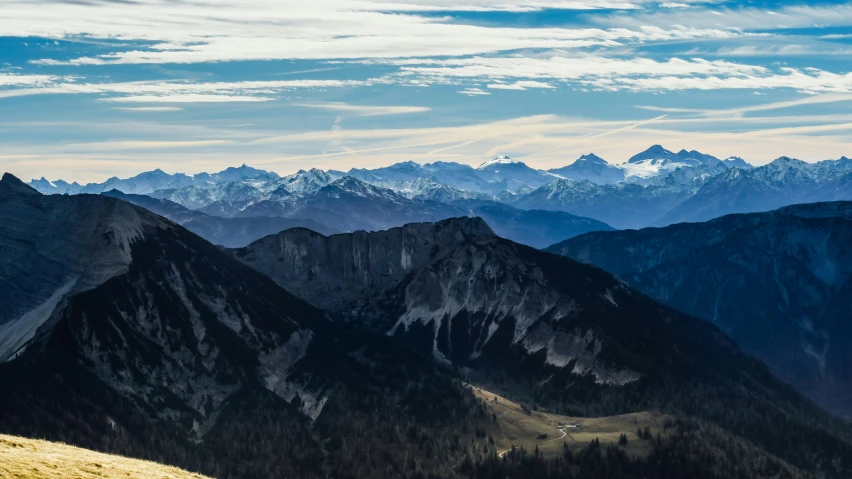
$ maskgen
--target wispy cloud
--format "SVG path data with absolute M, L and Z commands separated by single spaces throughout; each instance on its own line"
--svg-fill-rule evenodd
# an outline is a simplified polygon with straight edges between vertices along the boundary
M 718 117 L 729 118 L 740 117 L 744 114 L 748 113 L 772 111 L 802 106 L 811 105 L 829 104 L 852 101 L 852 94 L 824 94 L 820 95 L 810 96 L 794 100 L 768 103 L 763 104 L 740 107 L 720 109 L 700 109 L 678 108 L 669 108 L 644 105 L 637 105 L 636 108 L 652 111 L 671 113 L 684 113 L 695 114 L 706 117 Z
M 60 94 L 84 94 L 101 95 L 100 101 L 115 102 L 171 102 L 178 103 L 201 102 L 246 102 L 267 101 L 283 91 L 310 88 L 335 88 L 368 85 L 367 81 L 337 80 L 304 80 L 213 82 L 157 81 L 82 83 L 73 79 L 53 78 L 49 81 L 36 84 L 28 84 L 27 88 L 11 89 L 0 89 L 0 98 L 33 95 Z
M 576 87 L 604 91 L 665 91 L 733 89 L 789 89 L 812 93 L 821 92 L 852 92 L 852 73 L 840 74 L 814 69 L 777 68 L 718 60 L 671 58 L 663 62 L 648 58 L 615 58 L 596 55 L 575 55 L 571 56 L 552 56 L 545 58 L 519 57 L 483 57 L 440 59 L 417 59 L 393 61 L 401 67 L 400 81 L 415 79 L 416 83 L 449 83 L 463 79 L 487 79 L 504 81 L 513 78 L 536 79 L 519 81 L 511 84 L 491 83 L 487 87 L 519 90 L 535 86 L 543 87 L 542 80 L 560 81 Z
M 523 80 L 521 81 L 517 81 L 513 83 L 494 83 L 486 85 L 490 89 L 522 90 L 533 89 L 555 89 L 554 85 L 544 82 L 532 80 Z
M 185 3 L 140 0 L 133 2 L 71 2 L 55 1 L 33 2 L 16 1 L 4 6 L 0 28 L 7 36 L 58 38 L 88 38 L 147 42 L 130 49 L 123 47 L 107 53 L 68 59 L 44 58 L 33 60 L 40 65 L 81 65 L 168 63 L 193 63 L 258 60 L 392 58 L 489 54 L 522 49 L 571 49 L 634 42 L 729 36 L 739 34 L 726 28 L 697 29 L 677 26 L 664 28 L 605 29 L 574 26 L 567 28 L 523 28 L 493 25 L 476 25 L 416 14 L 422 11 L 504 11 L 517 12 L 555 8 L 594 11 L 601 9 L 633 9 L 656 3 L 647 0 L 615 1 L 481 1 L 451 2 L 442 0 L 420 1 L 395 1 L 327 0 L 300 4 L 298 8 L 270 0 L 252 0 Z
M 466 88 L 466 89 L 458 91 L 458 93 L 463 94 L 469 96 L 477 96 L 490 95 L 490 93 L 479 88 Z
M 178 148 L 196 148 L 223 145 L 231 143 L 229 140 L 213 140 L 179 141 L 135 140 L 116 140 L 112 141 L 91 142 L 83 143 L 75 143 L 66 145 L 67 149 L 73 151 L 105 151 L 128 150 L 155 150 Z
M 144 112 L 166 112 L 181 111 L 184 109 L 180 107 L 164 106 L 166 107 L 115 107 L 114 109 L 123 111 Z
M 420 106 L 380 106 L 358 105 L 349 104 L 341 102 L 328 102 L 324 103 L 297 103 L 292 106 L 351 113 L 359 116 L 377 116 L 422 113 L 431 111 L 431 108 Z

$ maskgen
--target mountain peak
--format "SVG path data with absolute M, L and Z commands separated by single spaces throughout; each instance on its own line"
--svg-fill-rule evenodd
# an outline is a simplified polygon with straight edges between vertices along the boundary
M 786 156 L 782 156 L 777 158 L 767 165 L 783 165 L 781 166 L 790 165 L 804 165 L 808 164 L 804 161 Z
M 504 156 L 499 156 L 492 159 L 481 164 L 477 169 L 481 169 L 486 168 L 493 165 L 504 164 L 521 164 L 521 162 L 516 160 L 512 160 L 509 156 L 503 155 Z
M 4 173 L 0 182 L 0 193 L 5 194 L 34 195 L 41 195 L 38 191 L 27 185 L 15 176 L 9 173 Z
M 598 163 L 603 164 L 608 163 L 604 159 L 600 157 L 593 153 L 588 153 L 590 154 L 585 154 L 579 157 L 577 161 L 585 161 L 591 163 Z
M 478 216 L 467 217 L 466 216 L 445 219 L 434 223 L 435 230 L 446 229 L 453 229 L 466 234 L 476 236 L 496 236 L 490 226 L 486 223 L 484 219 Z
M 645 160 L 650 159 L 662 158 L 666 158 L 674 155 L 672 152 L 666 149 L 662 145 L 656 144 L 650 147 L 644 151 L 637 154 L 632 157 L 628 160 L 628 163 L 634 163 Z
M 736 156 L 730 156 L 721 162 L 730 168 L 750 169 L 754 167 L 743 159 L 743 158 Z

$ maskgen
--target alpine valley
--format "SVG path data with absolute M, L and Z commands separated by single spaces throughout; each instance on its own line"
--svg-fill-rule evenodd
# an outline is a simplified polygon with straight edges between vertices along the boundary
M 215 478 L 709 478 L 852 478 L 852 402 L 850 296 L 852 221 L 852 159 L 808 163 L 784 157 L 757 168 L 735 156 L 724 160 L 695 151 L 671 151 L 656 145 L 617 165 L 590 153 L 563 167 L 543 171 L 503 156 L 474 167 L 451 162 L 400 163 L 377 169 L 305 170 L 286 176 L 245 166 L 189 176 L 158 171 L 87 185 L 43 178 L 25 183 L 7 172 L 0 183 L 0 432 L 160 463 Z M 7 445 L 51 443 L 0 437 L 0 456 Z

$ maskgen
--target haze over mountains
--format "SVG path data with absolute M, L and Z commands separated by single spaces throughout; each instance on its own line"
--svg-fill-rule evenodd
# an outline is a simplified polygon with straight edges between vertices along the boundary
M 381 230 L 411 222 L 432 221 L 459 216 L 482 216 L 498 234 L 539 248 L 580 233 L 598 230 L 660 226 L 685 221 L 702 221 L 730 213 L 766 211 L 795 203 L 852 199 L 852 161 L 845 157 L 811 164 L 783 157 L 756 169 L 737 156 L 723 160 L 695 151 L 672 152 L 656 144 L 620 165 L 611 164 L 594 154 L 584 155 L 566 167 L 542 171 L 506 157 L 495 158 L 475 168 L 458 163 L 440 162 L 421 164 L 406 162 L 375 169 L 353 169 L 347 172 L 312 169 L 284 177 L 243 165 L 214 174 L 168 175 L 159 170 L 123 180 L 111 179 L 102 184 L 70 185 L 64 181 L 33 180 L 29 184 L 44 194 L 104 193 L 113 190 L 167 200 L 208 215 L 227 218 L 289 218 L 295 220 L 311 220 L 338 231 Z M 245 229 L 274 233 L 274 227 L 258 225 Z M 244 235 L 237 247 L 263 235 Z M 518 210 L 558 212 L 562 214 L 525 214 Z M 217 243 L 221 239 L 198 229 L 208 239 Z M 265 219 L 243 220 L 253 224 L 269 222 Z
M 527 477 L 540 466 L 568 477 L 596 477 L 611 464 L 642 477 L 682 477 L 689 469 L 706 471 L 706 477 L 811 477 L 843 478 L 852 467 L 852 432 L 770 374 L 762 363 L 744 354 L 718 327 L 660 304 L 600 269 L 499 238 L 480 218 L 463 217 L 369 233 L 364 231 L 327 236 L 302 228 L 290 229 L 235 250 L 223 251 L 172 221 L 114 197 L 103 195 L 42 195 L 8 174 L 0 182 L 0 280 L 8 297 L 0 303 L 0 328 L 22 332 L 3 348 L 0 430 L 166 462 L 218 477 L 463 477 L 492 477 L 496 467 L 502 477 Z M 498 420 L 457 381 L 462 378 L 492 387 L 541 407 L 581 416 L 663 409 L 677 419 L 670 434 L 650 442 L 648 455 L 632 459 L 614 445 L 604 453 L 599 445 L 580 446 L 546 462 L 537 454 L 501 461 L 485 433 Z M 524 460 L 531 467 L 513 474 L 510 464 Z

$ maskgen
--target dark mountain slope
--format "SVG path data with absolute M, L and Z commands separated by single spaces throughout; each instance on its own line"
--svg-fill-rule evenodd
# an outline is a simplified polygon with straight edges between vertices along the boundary
M 189 209 L 171 201 L 152 198 L 144 195 L 134 195 L 122 193 L 117 190 L 113 190 L 102 194 L 140 206 L 169 219 L 181 225 L 190 231 L 215 244 L 227 247 L 241 247 L 265 236 L 290 228 L 303 227 L 325 234 L 334 234 L 338 231 L 314 220 L 301 218 L 265 217 L 259 216 L 230 218 L 206 214 L 202 212 Z
M 588 234 L 551 246 L 548 250 L 603 267 L 647 294 L 676 308 L 712 322 L 729 334 L 747 351 L 767 362 L 774 372 L 832 411 L 846 415 L 852 414 L 848 391 L 852 390 L 852 358 L 849 354 L 852 337 L 848 308 L 852 285 L 852 258 L 849 247 L 852 242 L 852 202 L 794 205 L 771 212 L 726 216 L 704 223 L 679 224 L 659 229 Z
M 462 370 L 470 378 L 550 408 L 582 415 L 610 414 L 660 408 L 682 417 L 693 417 L 724 429 L 730 440 L 742 441 L 812 471 L 828 449 L 842 455 L 852 453 L 848 428 L 839 424 L 785 384 L 775 379 L 763 364 L 739 351 L 735 343 L 712 324 L 685 315 L 651 300 L 600 269 L 501 239 L 478 218 L 457 218 L 431 224 L 412 224 L 382 232 L 324 236 L 304 230 L 289 230 L 233 251 L 236 257 L 266 273 L 295 294 L 336 313 L 340 320 L 363 324 L 395 338 L 406 347 Z
M 429 363 L 393 345 L 389 339 L 358 331 L 347 331 L 327 321 L 324 313 L 287 293 L 274 282 L 176 224 L 133 205 L 103 195 L 40 196 L 9 175 L 0 182 L 0 291 L 20 287 L 19 300 L 0 302 L 0 327 L 30 332 L 11 345 L 5 344 L 0 376 L 5 391 L 0 397 L 0 432 L 54 439 L 100 450 L 163 461 L 221 477 L 327 477 L 366 477 L 410 470 L 405 453 L 423 446 L 432 452 L 415 464 L 420 470 L 443 474 L 457 460 L 459 452 L 446 439 L 469 425 L 474 411 L 472 398 L 448 378 L 433 371 Z M 373 451 L 397 451 L 371 460 Z M 411 435 L 387 433 L 412 429 L 423 432 Z

